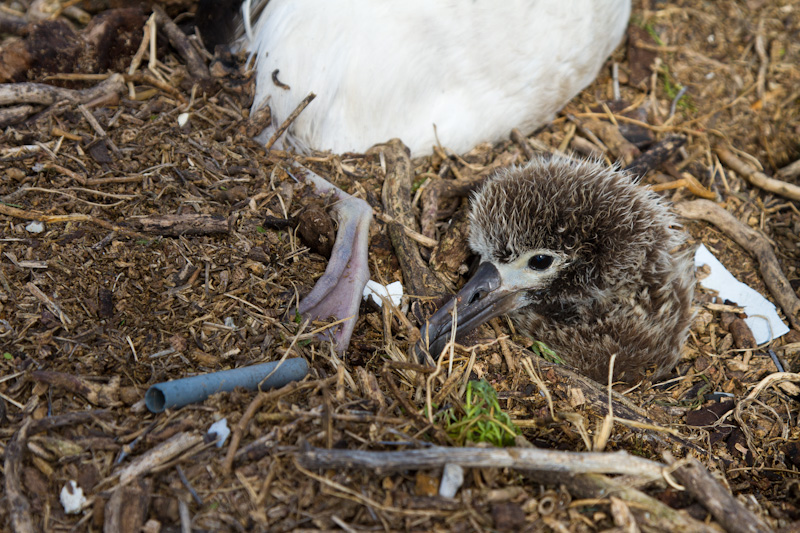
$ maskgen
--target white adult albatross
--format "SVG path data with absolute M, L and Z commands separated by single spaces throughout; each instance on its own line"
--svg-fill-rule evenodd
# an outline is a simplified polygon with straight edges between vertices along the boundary
M 630 0 L 402 0 L 269 0 L 246 0 L 242 7 L 247 31 L 243 45 L 255 56 L 256 88 L 253 111 L 269 105 L 274 127 L 280 124 L 310 92 L 318 95 L 290 126 L 283 146 L 301 151 L 361 152 L 379 142 L 399 137 L 416 156 L 426 154 L 437 142 L 460 154 L 482 142 L 494 142 L 506 137 L 513 127 L 529 133 L 551 119 L 570 99 L 591 82 L 622 37 L 630 14 Z M 333 334 L 338 351 L 348 346 L 364 285 L 368 279 L 367 238 L 372 209 L 309 172 L 303 173 L 321 193 L 333 191 L 342 199 L 335 208 L 340 228 L 328 268 L 311 293 L 301 302 L 300 312 L 311 318 L 351 318 Z

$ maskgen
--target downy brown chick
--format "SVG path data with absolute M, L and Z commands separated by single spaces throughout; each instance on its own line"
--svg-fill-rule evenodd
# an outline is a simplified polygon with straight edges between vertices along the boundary
M 481 257 L 480 267 L 459 293 L 429 320 L 426 329 L 432 355 L 436 356 L 451 336 L 452 307 L 456 306 L 458 338 L 495 316 L 507 313 L 521 332 L 548 345 L 568 364 L 600 382 L 607 382 L 610 358 L 615 353 L 614 380 L 632 383 L 648 375 L 655 380 L 670 371 L 677 362 L 693 316 L 691 309 L 694 281 L 691 254 L 675 251 L 685 240 L 666 204 L 653 192 L 636 184 L 632 176 L 596 161 L 576 161 L 560 156 L 536 158 L 526 166 L 502 170 L 488 181 L 472 199 L 469 246 Z

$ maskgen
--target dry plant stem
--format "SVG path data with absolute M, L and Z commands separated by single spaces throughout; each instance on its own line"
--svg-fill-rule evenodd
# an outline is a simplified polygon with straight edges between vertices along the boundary
M 190 213 L 179 215 L 163 215 L 149 216 L 138 218 L 134 222 L 140 225 L 140 229 L 144 232 L 167 236 L 194 235 L 228 234 L 231 228 L 232 220 L 219 215 L 201 214 L 194 214 Z
M 766 238 L 737 219 L 730 213 L 718 205 L 708 200 L 695 200 L 678 204 L 673 208 L 682 217 L 694 220 L 700 220 L 713 224 L 758 260 L 760 272 L 773 297 L 778 303 L 794 328 L 800 327 L 800 301 L 783 273 L 773 250 Z
M 412 213 L 410 192 L 413 175 L 413 168 L 406 148 L 401 141 L 394 139 L 380 147 L 386 159 L 386 174 L 382 191 L 382 199 L 385 212 L 400 224 L 388 223 L 388 231 L 402 271 L 407 293 L 419 296 L 442 296 L 448 292 L 446 287 L 428 267 L 422 258 L 416 244 L 404 234 L 402 226 L 415 229 L 415 222 Z
M 259 393 L 256 397 L 250 404 L 237 425 L 233 433 L 223 467 L 224 474 L 228 475 L 231 473 L 235 457 L 243 435 L 252 419 L 261 408 L 267 403 L 275 400 L 281 397 L 298 391 L 320 387 L 328 386 L 336 382 L 338 376 L 333 376 L 326 379 L 307 382 L 293 382 L 277 390 Z
M 167 36 L 172 45 L 186 62 L 190 75 L 204 84 L 210 84 L 214 82 L 211 79 L 205 62 L 203 58 L 191 44 L 188 38 L 164 11 L 160 6 L 153 6 L 153 11 L 156 16 L 156 21 L 159 26 Z
M 28 282 L 25 287 L 55 316 L 57 317 L 64 327 L 64 328 L 68 330 L 69 326 L 72 322 L 69 318 L 57 304 L 45 294 L 35 285 L 31 282 Z
M 796 201 L 800 201 L 800 186 L 789 183 L 769 177 L 755 169 L 739 158 L 726 148 L 719 147 L 715 150 L 721 161 L 736 172 L 741 175 L 751 184 L 762 189 L 785 197 Z
M 471 468 L 506 468 L 556 472 L 564 474 L 602 473 L 635 476 L 651 481 L 661 478 L 662 464 L 632 455 L 624 451 L 606 453 L 584 452 L 571 452 L 533 448 L 476 448 L 430 447 L 430 448 L 396 451 L 373 451 L 313 448 L 299 453 L 298 458 L 300 464 L 308 468 L 363 468 L 380 471 L 392 471 L 437 468 L 449 463 Z
M 618 393 L 613 392 L 611 398 L 615 420 L 625 424 L 625 420 L 633 422 L 629 427 L 641 435 L 643 439 L 651 442 L 656 446 L 666 449 L 670 449 L 676 445 L 696 452 L 705 456 L 712 455 L 706 450 L 667 431 L 661 434 L 651 429 L 659 426 L 643 414 L 640 409 Z M 565 388 L 575 387 L 581 391 L 587 403 L 604 416 L 608 413 L 608 393 L 606 387 L 583 375 L 563 365 L 548 362 L 526 349 L 520 349 L 523 355 L 530 358 L 540 367 L 555 372 L 563 383 L 558 384 Z
M 375 213 L 375 217 L 388 224 L 400 224 L 405 234 L 419 244 L 427 248 L 432 248 L 437 246 L 437 241 L 401 224 L 391 217 L 384 213 Z
M 34 526 L 30 511 L 30 505 L 23 493 L 21 476 L 24 456 L 28 439 L 35 434 L 60 427 L 79 424 L 86 424 L 92 421 L 94 417 L 102 415 L 106 411 L 89 411 L 49 417 L 35 422 L 29 416 L 8 443 L 5 449 L 4 474 L 4 487 L 13 531 L 20 533 L 33 533 L 38 530 Z
M 451 444 L 450 440 L 446 433 L 439 427 L 430 424 L 423 416 L 419 414 L 418 409 L 398 387 L 393 378 L 389 364 L 387 362 L 382 371 L 382 376 L 391 393 L 394 397 L 406 411 L 406 416 L 410 416 L 417 425 L 419 431 L 430 431 L 435 441 L 440 444 Z M 427 367 L 428 371 L 434 371 L 432 367 Z M 392 366 L 397 367 L 394 363 Z
M 304 98 L 287 118 L 276 130 L 265 145 L 265 149 L 268 153 L 275 143 L 291 125 L 304 109 L 313 101 L 316 96 L 314 93 L 310 93 Z
M 672 471 L 672 475 L 681 483 L 692 496 L 700 502 L 729 533 L 757 533 L 771 530 L 760 518 L 751 512 L 734 497 L 720 482 L 715 479 L 701 463 L 691 456 L 684 461 L 677 462 L 679 466 Z M 669 452 L 664 452 L 664 458 L 670 465 L 675 465 L 676 461 Z

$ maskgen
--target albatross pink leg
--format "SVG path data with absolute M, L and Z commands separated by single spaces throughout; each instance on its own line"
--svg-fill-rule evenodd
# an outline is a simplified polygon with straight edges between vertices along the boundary
M 334 343 L 336 351 L 340 353 L 344 352 L 348 346 L 355 325 L 364 288 L 369 279 L 368 258 L 368 246 L 369 228 L 372 217 L 372 210 L 368 203 L 363 200 L 351 196 L 301 165 L 295 164 L 294 169 L 302 180 L 313 185 L 318 194 L 332 194 L 338 200 L 333 207 L 339 226 L 329 262 L 325 271 L 312 290 L 299 304 L 299 312 L 305 317 L 313 320 L 346 319 L 343 323 L 333 328 L 328 336 Z

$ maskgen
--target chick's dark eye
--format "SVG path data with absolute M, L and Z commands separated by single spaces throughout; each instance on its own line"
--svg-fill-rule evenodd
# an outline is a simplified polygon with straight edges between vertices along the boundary
M 533 270 L 541 271 L 545 270 L 551 266 L 553 262 L 554 258 L 552 256 L 543 254 L 538 254 L 531 257 L 528 262 L 528 267 Z

